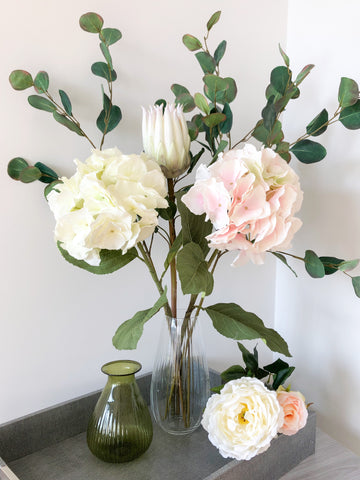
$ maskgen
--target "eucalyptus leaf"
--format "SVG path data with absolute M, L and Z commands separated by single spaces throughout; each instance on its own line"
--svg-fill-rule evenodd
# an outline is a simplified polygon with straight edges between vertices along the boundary
M 276 119 L 276 111 L 275 107 L 271 102 L 271 96 L 268 102 L 268 103 L 264 108 L 261 113 L 263 119 L 263 123 L 266 130 L 270 132 L 273 127 L 274 124 Z
M 285 161 L 289 163 L 291 159 L 291 154 L 289 153 L 289 149 L 290 145 L 289 142 L 281 142 L 279 143 L 278 143 L 275 150 Z
M 62 104 L 66 113 L 70 116 L 72 115 L 72 107 L 70 99 L 64 90 L 59 90 L 59 93 Z
M 181 85 L 177 84 L 173 84 L 171 87 L 172 92 L 174 93 L 175 97 L 177 97 L 183 94 L 190 94 L 189 90 L 185 87 Z
M 115 71 L 116 70 L 110 70 L 108 64 L 104 62 L 96 62 L 91 66 L 91 70 L 93 74 L 102 78 L 105 78 L 108 82 L 117 80 L 117 75 Z
M 104 22 L 102 17 L 98 14 L 93 12 L 89 12 L 82 15 L 79 20 L 80 27 L 85 31 L 89 32 L 90 33 L 100 33 Z
M 194 99 L 191 94 L 187 93 L 184 93 L 176 97 L 175 104 L 177 105 L 179 104 L 183 106 L 183 109 L 184 113 L 190 112 L 191 111 L 195 108 L 195 104 Z
M 354 105 L 358 101 L 359 97 L 359 89 L 358 85 L 355 81 L 351 79 L 346 77 L 342 77 L 339 88 L 338 97 L 339 104 L 342 108 L 347 107 Z
M 211 74 L 215 71 L 216 65 L 216 63 L 214 59 L 209 53 L 205 52 L 199 52 L 195 55 L 202 69 L 205 74 Z
M 187 121 L 187 127 L 191 142 L 192 141 L 193 141 L 198 137 L 199 131 L 198 127 L 197 126 L 194 122 L 190 121 Z M 190 156 L 192 155 L 190 151 Z
M 318 136 L 325 132 L 327 128 L 328 117 L 328 113 L 326 109 L 324 109 L 307 125 L 306 130 L 307 134 L 310 135 L 314 136 Z
M 45 183 L 49 183 L 49 184 L 59 179 L 59 178 L 56 172 L 44 164 L 40 162 L 36 162 L 34 166 L 39 169 L 42 175 L 39 179 L 41 182 Z
M 189 170 L 188 168 L 188 173 L 192 173 L 191 172 L 196 165 L 199 160 L 205 151 L 204 147 L 203 149 L 202 147 L 201 149 L 197 154 L 193 156 L 190 151 L 191 156 L 191 160 Z
M 215 24 L 219 21 L 221 15 L 221 11 L 217 11 L 212 15 L 207 23 L 207 30 L 210 31 Z
M 204 117 L 203 116 L 203 121 L 207 127 L 211 128 L 210 129 L 226 121 L 226 115 L 222 114 L 224 113 L 216 112 L 218 113 L 213 113 Z
M 40 179 L 41 175 L 40 171 L 37 167 L 33 166 L 29 166 L 25 168 L 19 173 L 19 180 L 24 183 L 30 183 Z
M 184 294 L 198 294 L 204 292 L 207 296 L 212 292 L 214 283 L 212 274 L 208 271 L 208 267 L 203 251 L 199 245 L 193 242 L 189 242 L 178 252 L 176 265 L 179 275 L 182 290 Z
M 290 63 L 289 57 L 286 54 L 282 48 L 280 44 L 277 46 L 279 46 L 279 50 L 284 61 L 286 66 L 289 67 Z
M 357 277 L 352 277 L 352 283 L 356 296 L 360 298 L 360 276 L 355 276 Z
M 201 42 L 197 38 L 192 35 L 188 34 L 185 34 L 182 39 L 182 40 L 184 44 L 190 51 L 194 51 L 198 50 L 202 48 L 202 46 Z
M 150 319 L 167 303 L 166 290 L 165 290 L 153 307 L 149 309 L 137 312 L 131 319 L 127 320 L 119 326 L 112 340 L 113 345 L 119 350 L 136 349 L 138 342 L 142 335 L 145 323 Z
M 295 82 L 294 82 L 297 87 L 307 76 L 315 65 L 311 64 L 307 65 L 306 65 L 297 76 Z
M 89 264 L 83 260 L 76 259 L 69 254 L 67 250 L 62 247 L 60 242 L 56 242 L 60 252 L 64 259 L 70 263 L 91 273 L 100 275 L 113 273 L 126 265 L 136 258 L 138 257 L 136 249 L 132 248 L 123 254 L 122 250 L 106 250 L 104 249 L 100 251 L 100 263 L 97 267 Z
M 360 259 L 353 259 L 355 260 L 344 261 L 339 264 L 338 269 L 341 271 L 349 271 L 357 267 L 359 263 Z
M 277 92 L 283 95 L 284 95 L 285 92 L 291 80 L 291 71 L 286 67 L 282 66 L 278 66 L 273 69 L 270 76 L 270 82 L 271 84 Z
M 197 107 L 207 115 L 211 114 L 210 113 L 210 108 L 208 103 L 205 97 L 200 93 L 195 93 L 194 97 L 194 101 Z
M 294 145 L 290 150 L 302 163 L 309 164 L 318 162 L 322 160 L 326 155 L 326 149 L 320 144 L 311 140 L 305 139 L 306 140 L 301 140 Z
M 292 272 L 295 276 L 296 277 L 297 277 L 297 273 L 295 271 L 288 263 L 286 257 L 282 254 L 278 252 L 271 252 L 274 256 L 284 263 Z
M 223 152 L 227 146 L 228 145 L 228 141 L 224 140 L 221 140 L 218 146 L 214 156 L 211 162 L 210 161 L 210 165 L 214 163 L 217 159 L 219 154 Z
M 101 30 L 100 35 L 101 40 L 108 46 L 109 46 L 115 43 L 122 38 L 122 34 L 121 34 L 120 30 L 119 30 L 115 28 L 105 28 Z
M 24 70 L 15 70 L 10 73 L 9 77 L 9 81 L 12 87 L 16 90 L 24 90 L 32 86 L 33 86 L 33 81 L 32 77 L 30 73 Z
M 70 130 L 76 133 L 80 136 L 84 136 L 84 134 L 78 125 L 73 122 L 63 115 L 62 115 L 55 111 L 54 113 L 53 111 L 53 116 L 56 121 L 66 127 Z
M 112 72 L 113 69 L 112 58 L 108 47 L 104 42 L 101 42 L 100 44 L 100 48 L 103 55 Z
M 287 344 L 283 338 L 273 329 L 266 328 L 260 318 L 253 313 L 244 310 L 236 304 L 232 303 L 219 303 L 205 308 L 213 323 L 215 329 L 220 333 L 226 337 L 238 340 L 254 339 L 261 338 L 272 351 L 276 351 L 290 357 L 290 355 Z
M 55 187 L 59 184 L 64 183 L 60 180 L 56 180 L 52 182 L 46 185 L 46 186 L 44 189 L 44 195 L 47 200 L 48 195 L 54 190 L 58 192 L 61 192 Z
M 313 278 L 320 278 L 324 277 L 325 273 L 325 269 L 323 264 L 321 260 L 316 254 L 316 253 L 311 250 L 306 250 L 304 259 L 305 263 L 305 268 L 309 275 Z
M 49 77 L 46 71 L 40 71 L 36 76 L 34 80 L 34 87 L 38 94 L 39 93 L 44 93 L 48 90 L 49 84 Z
M 31 106 L 37 109 L 49 112 L 55 112 L 56 110 L 56 106 L 49 100 L 39 95 L 31 95 L 28 97 L 28 101 Z
M 324 267 L 325 275 L 330 275 L 337 272 L 339 270 L 338 266 L 344 262 L 344 260 L 335 257 L 325 256 L 318 257 L 321 261 Z
M 233 121 L 233 116 L 232 111 L 229 104 L 225 102 L 222 112 L 226 117 L 226 120 L 219 125 L 220 131 L 221 133 L 226 134 L 230 132 L 232 127 Z
M 224 40 L 220 42 L 214 53 L 214 58 L 216 65 L 219 65 L 219 63 L 223 57 L 225 53 L 227 44 L 228 43 Z
M 110 110 L 110 114 L 108 116 L 104 108 L 101 112 L 96 122 L 98 129 L 103 133 L 108 133 L 114 129 L 118 125 L 122 118 L 122 113 L 120 107 L 113 105 Z
M 23 170 L 29 166 L 28 162 L 24 159 L 20 157 L 15 157 L 17 158 L 14 158 L 8 163 L 7 172 L 10 177 L 15 180 L 20 180 L 20 174 Z
M 339 117 L 339 121 L 348 129 L 352 130 L 359 129 L 360 127 L 360 101 L 359 99 L 356 103 L 350 106 L 346 107 L 342 109 Z

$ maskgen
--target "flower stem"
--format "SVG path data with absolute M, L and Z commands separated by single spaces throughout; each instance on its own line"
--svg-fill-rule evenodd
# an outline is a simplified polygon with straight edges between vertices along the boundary
M 175 318 L 177 317 L 177 282 L 176 261 L 174 257 L 170 264 L 171 291 L 171 307 L 172 317 Z M 175 220 L 170 218 L 169 224 L 170 247 L 172 246 L 176 238 Z M 175 202 L 174 185 L 174 180 L 171 178 L 167 179 L 168 186 L 169 202 Z

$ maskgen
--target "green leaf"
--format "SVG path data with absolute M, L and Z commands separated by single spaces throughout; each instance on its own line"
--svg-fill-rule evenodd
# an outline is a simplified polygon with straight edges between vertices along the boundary
M 280 371 L 285 369 L 289 367 L 289 364 L 279 358 L 274 362 L 270 364 L 263 367 L 267 372 L 275 374 L 279 373 Z
M 316 253 L 311 250 L 306 250 L 304 259 L 305 263 L 305 268 L 309 275 L 313 278 L 320 278 L 324 277 L 325 273 L 325 269 L 323 264 L 319 257 L 316 254 Z
M 227 90 L 226 90 L 224 99 L 218 103 L 226 103 L 224 102 L 230 103 L 234 100 L 237 94 L 237 88 L 236 83 L 234 79 L 230 77 L 228 77 L 224 78 L 224 79 L 228 86 Z
M 101 30 L 100 35 L 101 40 L 108 46 L 109 46 L 115 43 L 122 38 L 122 34 L 121 34 L 120 30 L 119 30 L 115 28 L 105 28 Z
M 114 129 L 118 125 L 122 118 L 122 114 L 121 109 L 117 106 L 113 105 L 110 110 L 110 114 L 107 119 L 106 110 L 102 110 L 96 122 L 98 129 L 103 133 L 108 133 Z
M 339 121 L 348 129 L 352 130 L 359 129 L 360 127 L 360 100 L 358 100 L 355 104 L 348 107 L 343 108 L 341 112 L 339 117 Z
M 94 75 L 104 78 L 108 81 L 115 81 L 117 77 L 115 70 L 110 70 L 107 63 L 103 62 L 96 62 L 91 66 L 91 70 Z
M 224 113 L 216 112 L 218 113 L 213 113 L 204 117 L 203 120 L 203 121 L 207 127 L 212 128 L 226 121 L 226 115 L 222 114 Z
M 208 74 L 203 77 L 204 85 L 205 83 L 204 89 L 205 95 L 214 103 L 224 103 L 225 101 L 226 92 L 229 88 L 229 82 L 222 78 L 216 75 Z
M 89 12 L 82 15 L 79 20 L 80 27 L 85 31 L 89 32 L 90 33 L 100 33 L 104 22 L 102 17 L 96 13 L 92 12 Z
M 172 261 L 176 256 L 177 253 L 182 245 L 182 231 L 180 231 L 171 247 L 170 248 L 164 263 L 164 272 L 162 276 L 165 274 L 169 266 Z
M 205 214 L 201 215 L 196 215 L 191 212 L 181 200 L 182 195 L 186 192 L 178 192 L 176 195 L 177 200 L 177 204 L 178 210 L 181 216 L 181 221 L 183 236 L 183 244 L 185 245 L 188 243 L 193 242 L 199 245 L 204 253 L 204 258 L 209 251 L 208 242 L 205 237 L 212 232 L 212 225 L 210 221 L 205 221 Z
M 31 106 L 37 109 L 38 109 L 49 112 L 55 112 L 56 110 L 56 106 L 49 100 L 48 99 L 38 95 L 31 95 L 28 97 L 28 101 Z
M 214 54 L 214 58 L 216 65 L 219 65 L 219 63 L 223 57 L 225 53 L 226 49 L 227 43 L 224 39 L 218 46 L 215 51 Z
M 289 367 L 285 369 L 278 372 L 275 376 L 272 386 L 274 390 L 277 390 L 280 386 L 284 384 L 287 379 L 288 378 L 289 378 L 295 369 L 295 367 Z
M 48 90 L 49 84 L 49 77 L 46 71 L 40 71 L 36 76 L 34 80 L 34 87 L 38 94 L 39 93 L 44 93 Z
M 190 94 L 189 90 L 185 87 L 181 85 L 177 84 L 173 84 L 171 87 L 172 92 L 174 93 L 175 97 L 178 97 L 183 94 Z
M 279 46 L 279 50 L 284 61 L 286 66 L 289 67 L 290 63 L 289 57 L 286 54 L 282 48 L 280 44 L 277 46 Z
M 224 107 L 222 113 L 226 116 L 226 120 L 219 125 L 220 131 L 221 133 L 226 134 L 230 132 L 232 127 L 233 121 L 233 116 L 232 111 L 229 104 L 225 102 Z
M 247 376 L 247 374 L 245 370 L 242 366 L 238 365 L 233 365 L 221 373 L 221 380 L 224 384 L 232 380 L 234 380 Z
M 359 263 L 360 259 L 353 259 L 355 260 L 344 261 L 339 264 L 338 269 L 341 271 L 349 271 L 357 267 Z
M 162 108 L 163 113 L 165 108 L 167 104 L 167 103 L 165 99 L 157 99 L 159 100 L 155 101 L 154 105 L 159 106 L 161 106 Z
M 108 47 L 105 43 L 101 42 L 100 44 L 100 48 L 103 55 L 105 59 L 111 70 L 113 70 L 112 58 Z
M 195 103 L 193 98 L 191 94 L 187 93 L 184 93 L 177 97 L 176 96 L 175 104 L 177 105 L 179 104 L 183 106 L 183 112 L 186 113 L 192 111 L 195 107 Z
M 318 136 L 325 132 L 327 128 L 328 117 L 328 113 L 326 109 L 324 109 L 307 125 L 306 130 L 307 134 L 310 135 L 314 136 Z
M 177 210 L 177 208 L 175 202 L 170 201 L 168 197 L 167 199 L 169 206 L 166 208 L 162 208 L 156 209 L 160 217 L 167 221 L 168 221 L 174 218 L 176 214 Z
M 15 180 L 20 180 L 20 174 L 23 170 L 29 166 L 28 162 L 24 159 L 20 157 L 15 157 L 17 158 L 14 158 L 8 163 L 7 172 L 10 177 Z
M 325 275 L 330 275 L 337 272 L 338 271 L 338 267 L 340 264 L 344 262 L 344 260 L 343 259 L 339 259 L 335 257 L 323 256 L 319 257 L 319 258 L 322 263 L 324 267 Z
M 359 89 L 358 85 L 355 81 L 351 79 L 346 77 L 342 77 L 339 88 L 338 97 L 339 104 L 342 108 L 352 106 L 358 101 L 359 97 Z
M 208 270 L 208 265 L 205 259 L 203 251 L 199 245 L 193 242 L 189 242 L 177 253 L 177 262 L 176 266 L 178 271 L 182 290 L 184 294 L 198 294 L 204 292 L 207 296 L 212 292 L 214 283 L 212 274 Z
M 293 274 L 297 277 L 297 274 L 293 268 L 289 265 L 285 256 L 284 255 L 277 252 L 270 252 L 281 261 L 291 270 Z
M 224 151 L 228 144 L 228 142 L 224 140 L 221 140 L 213 158 L 211 162 L 210 161 L 210 165 L 214 163 L 217 159 L 219 154 Z
M 291 71 L 286 67 L 282 66 L 278 66 L 273 69 L 270 76 L 270 82 L 276 91 L 282 95 L 284 95 L 287 87 L 289 84 L 291 80 Z
M 67 94 L 63 90 L 59 90 L 59 93 L 61 101 L 65 111 L 70 117 L 72 114 L 72 107 L 71 102 Z
M 205 151 L 204 147 L 203 149 L 202 147 L 201 150 L 194 156 L 193 156 L 190 151 L 190 155 L 191 157 L 190 166 L 188 170 L 188 173 L 192 173 L 191 172 L 196 165 L 198 161 L 201 157 Z
M 199 131 L 198 127 L 197 126 L 194 122 L 190 121 L 185 122 L 187 123 L 188 132 L 190 137 L 190 140 L 193 141 L 198 137 Z M 192 159 L 192 155 L 191 152 L 189 152 L 191 157 Z
M 205 74 L 211 74 L 215 71 L 216 65 L 214 58 L 208 53 L 206 52 L 199 52 L 195 55 L 202 69 Z
M 40 162 L 36 162 L 34 166 L 39 169 L 42 174 L 39 180 L 44 183 L 51 183 L 59 178 L 55 171 L 48 167 L 44 164 Z
M 210 31 L 213 26 L 219 21 L 221 15 L 221 11 L 217 11 L 212 15 L 207 23 L 207 30 Z
M 182 40 L 184 44 L 190 51 L 194 51 L 198 50 L 203 47 L 202 46 L 201 42 L 197 38 L 192 35 L 188 34 L 185 34 L 182 39 Z
M 243 360 L 246 366 L 247 372 L 247 373 L 251 373 L 254 376 L 258 368 L 258 356 L 256 348 L 255 346 L 254 353 L 252 353 L 243 345 L 239 342 L 237 343 L 238 347 L 242 353 Z
M 53 116 L 56 121 L 66 127 L 70 130 L 75 132 L 76 133 L 80 136 L 84 136 L 84 134 L 78 126 L 78 125 L 74 123 L 63 115 L 62 115 L 55 111 L 54 113 L 53 111 Z
M 309 164 L 318 162 L 322 160 L 326 155 L 326 149 L 320 144 L 311 140 L 305 139 L 306 140 L 301 140 L 294 145 L 290 150 L 302 163 Z
M 271 96 L 268 102 L 268 103 L 264 108 L 261 113 L 263 119 L 264 127 L 264 128 L 270 132 L 273 127 L 274 124 L 276 119 L 276 111 L 275 107 L 271 102 Z
M 61 192 L 55 187 L 59 184 L 64 183 L 60 180 L 56 180 L 46 185 L 46 187 L 44 189 L 44 193 L 46 200 L 51 191 L 56 190 L 54 191 Z
M 39 169 L 34 166 L 29 166 L 20 171 L 19 180 L 24 183 L 30 183 L 40 179 L 41 175 L 41 173 Z
M 356 296 L 360 298 L 360 276 L 355 276 L 357 277 L 352 277 L 352 283 Z
M 269 131 L 264 127 L 264 123 L 263 120 L 259 120 L 261 121 L 258 121 L 252 134 L 253 137 L 257 140 L 263 143 L 263 144 L 267 144 L 267 140 L 269 133 Z
M 125 254 L 120 250 L 106 250 L 104 249 L 100 251 L 100 257 L 101 261 L 99 266 L 94 266 L 89 264 L 83 260 L 76 259 L 69 254 L 67 250 L 62 247 L 60 242 L 57 242 L 58 249 L 64 258 L 66 260 L 70 263 L 91 273 L 100 275 L 113 273 L 128 264 L 138 256 L 135 248 L 128 250 Z
M 120 325 L 112 339 L 113 346 L 119 350 L 136 349 L 138 342 L 142 335 L 145 323 L 150 319 L 167 303 L 166 290 L 165 290 L 153 307 L 149 309 L 137 312 L 132 318 Z
M 233 303 L 219 303 L 206 308 L 205 309 L 212 321 L 215 329 L 227 338 L 232 338 L 236 340 L 247 340 L 261 338 L 272 351 L 276 351 L 287 356 L 291 356 L 285 341 L 275 330 L 266 328 L 261 319 L 251 312 L 247 312 L 237 305 Z
M 276 120 L 268 136 L 267 140 L 267 144 L 270 146 L 279 144 L 284 138 L 284 134 L 282 130 L 282 125 L 280 121 Z
M 224 386 L 225 385 L 219 385 L 221 386 L 212 387 L 210 390 L 211 392 L 219 394 Z
M 310 72 L 315 65 L 311 64 L 307 65 L 306 65 L 297 76 L 295 82 L 294 82 L 297 87 L 306 77 Z
M 278 143 L 275 150 L 285 161 L 290 162 L 291 158 L 291 154 L 289 152 L 289 142 L 281 142 L 279 143 Z
M 208 103 L 205 97 L 200 93 L 195 93 L 194 97 L 194 101 L 197 107 L 207 115 L 211 114 L 210 113 L 210 108 Z
M 9 81 L 12 87 L 16 90 L 24 90 L 32 86 L 33 86 L 33 81 L 32 77 L 30 73 L 24 70 L 15 70 L 11 72 L 9 77 Z

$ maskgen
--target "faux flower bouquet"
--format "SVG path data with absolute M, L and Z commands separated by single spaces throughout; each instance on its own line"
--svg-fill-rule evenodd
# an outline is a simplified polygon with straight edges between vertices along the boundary
M 300 260 L 311 277 L 318 278 L 340 271 L 346 273 L 358 264 L 358 260 L 346 260 L 329 256 L 323 257 L 308 249 L 302 257 L 285 251 L 302 222 L 296 216 L 301 206 L 302 194 L 298 177 L 289 164 L 293 156 L 305 164 L 321 161 L 326 155 L 325 147 L 312 139 L 324 133 L 330 124 L 338 121 L 351 130 L 360 128 L 360 105 L 358 85 L 354 80 L 342 77 L 338 93 L 338 107 L 332 116 L 324 109 L 305 127 L 303 135 L 294 141 L 285 140 L 280 118 L 287 105 L 300 95 L 300 86 L 314 65 L 307 65 L 294 79 L 287 54 L 279 47 L 284 65 L 273 68 L 265 95 L 265 104 L 258 122 L 248 132 L 233 139 L 231 103 L 236 99 L 237 87 L 235 79 L 220 75 L 220 64 L 226 50 L 225 39 L 211 52 L 208 46 L 209 34 L 221 15 L 217 12 L 208 20 L 203 41 L 189 34 L 183 36 L 183 43 L 194 55 L 203 72 L 203 91 L 193 94 L 183 85 L 175 84 L 170 87 L 175 97 L 173 104 L 161 99 L 143 113 L 143 153 L 126 155 L 116 148 L 103 149 L 106 135 L 117 127 L 122 116 L 120 107 L 112 103 L 113 84 L 117 78 L 109 48 L 122 38 L 117 28 L 104 28 L 101 16 L 95 13 L 86 13 L 79 19 L 82 30 L 99 36 L 101 53 L 105 59 L 91 65 L 93 74 L 104 79 L 105 86 L 102 90 L 103 107 L 96 121 L 101 136 L 98 150 L 74 115 L 70 98 L 66 92 L 59 90 L 59 101 L 49 92 L 49 75 L 41 70 L 35 77 L 23 70 L 15 70 L 10 75 L 10 83 L 17 91 L 33 87 L 37 93 L 28 97 L 30 105 L 51 114 L 54 120 L 88 141 L 94 149 L 86 162 L 76 161 L 76 173 L 70 178 L 60 177 L 49 167 L 39 162 L 32 166 L 22 157 L 13 158 L 8 165 L 8 174 L 14 179 L 27 183 L 37 180 L 46 183 L 45 194 L 56 221 L 55 236 L 59 250 L 65 259 L 74 265 L 96 274 L 112 273 L 133 261 L 142 261 L 148 269 L 160 296 L 153 306 L 137 313 L 119 327 L 112 340 L 117 349 L 135 349 L 143 331 L 144 324 L 162 308 L 169 319 L 178 315 L 177 297 L 179 288 L 188 299 L 185 318 L 189 318 L 192 312 L 206 311 L 216 330 L 224 336 L 237 340 L 262 339 L 272 351 L 290 356 L 286 342 L 277 332 L 266 327 L 260 318 L 234 303 L 203 304 L 213 289 L 215 268 L 221 257 L 234 250 L 237 255 L 232 264 L 238 266 L 249 260 L 257 264 L 263 263 L 267 254 L 274 255 L 294 272 L 287 262 L 288 257 Z M 162 241 L 166 250 L 161 268 L 153 260 L 152 249 L 154 240 Z M 352 282 L 356 295 L 360 297 L 360 277 L 354 276 Z M 179 376 L 182 376 L 182 356 L 177 355 Z M 277 431 L 281 422 L 278 418 L 271 427 L 271 432 Z M 238 388 L 227 386 L 222 392 L 233 394 Z M 250 383 L 254 392 L 261 388 L 258 382 Z M 190 174 L 196 169 L 195 183 Z M 211 423 L 205 415 L 204 425 Z

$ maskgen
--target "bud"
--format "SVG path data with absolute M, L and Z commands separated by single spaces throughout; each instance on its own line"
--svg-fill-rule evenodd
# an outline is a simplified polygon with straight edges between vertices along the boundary
M 142 126 L 143 144 L 145 153 L 151 157 L 160 165 L 164 174 L 168 178 L 176 178 L 188 169 L 190 162 L 190 139 L 184 115 L 180 105 L 168 104 L 163 111 L 162 106 L 151 106 L 147 112 L 143 107 L 143 117 Z

